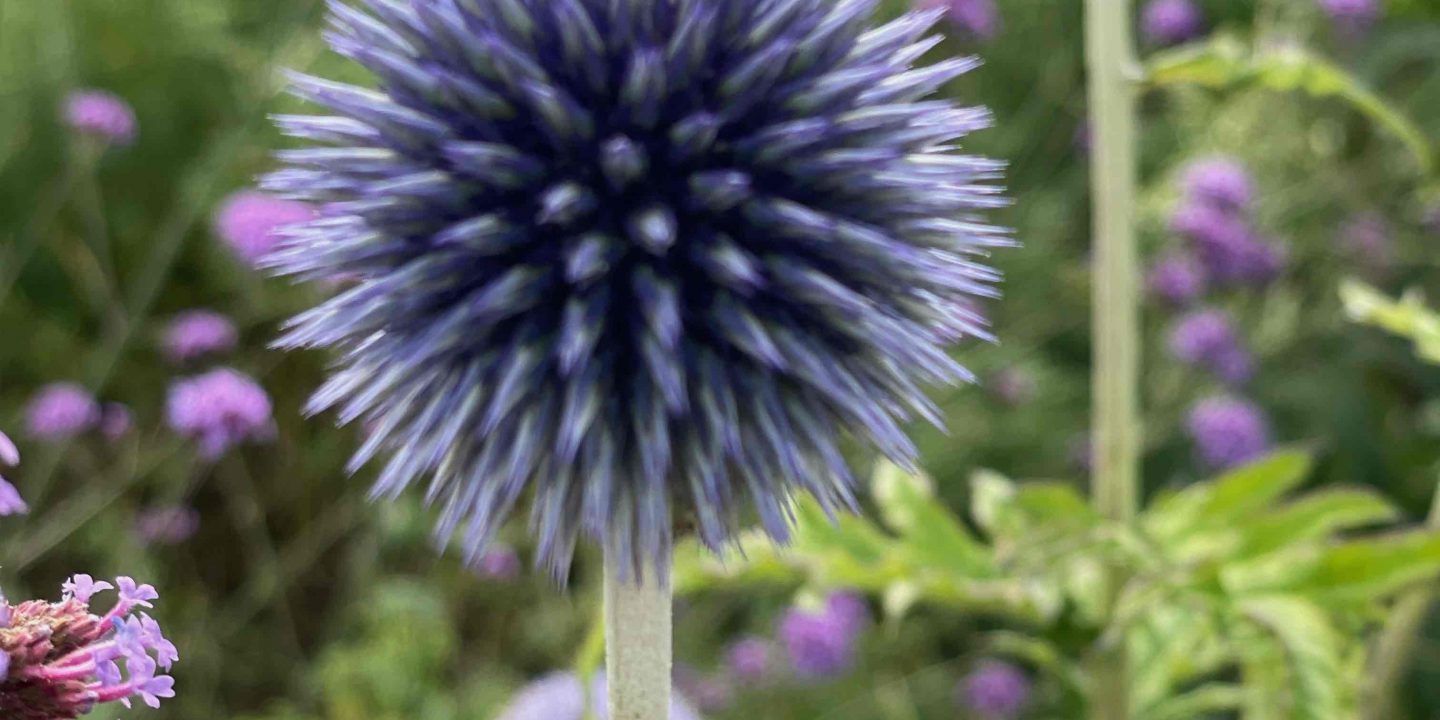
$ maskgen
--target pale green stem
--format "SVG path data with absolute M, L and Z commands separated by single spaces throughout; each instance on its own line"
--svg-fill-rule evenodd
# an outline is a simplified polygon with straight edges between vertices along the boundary
M 1093 394 L 1094 471 L 1092 491 L 1097 510 L 1115 522 L 1129 522 L 1138 505 L 1139 381 L 1139 316 L 1137 251 L 1135 239 L 1136 133 L 1136 92 L 1132 79 L 1131 0 L 1086 0 L 1086 39 L 1092 144 L 1092 183 L 1094 223 L 1093 316 L 1094 343 Z M 1130 716 L 1128 670 L 1123 638 L 1095 648 L 1091 661 L 1090 709 L 1093 720 L 1128 720 Z
M 1386 623 L 1372 651 L 1370 672 L 1364 716 L 1368 720 L 1389 720 L 1398 706 L 1398 695 L 1404 680 L 1404 672 L 1414 654 L 1416 645 L 1421 637 L 1425 619 L 1436 598 L 1436 590 L 1432 583 L 1407 593 L 1399 600 Z M 1427 523 L 1431 529 L 1440 529 L 1440 486 L 1437 485 Z
M 667 720 L 671 690 L 672 636 L 672 598 L 670 585 L 654 573 L 638 582 L 633 578 L 622 578 L 618 568 L 607 551 L 604 586 L 605 631 L 609 720 Z

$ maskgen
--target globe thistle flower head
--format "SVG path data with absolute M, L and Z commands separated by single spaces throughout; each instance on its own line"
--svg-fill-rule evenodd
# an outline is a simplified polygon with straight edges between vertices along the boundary
M 286 228 L 311 221 L 317 216 L 314 208 L 307 204 L 274 196 L 263 192 L 241 191 L 228 198 L 215 216 L 215 232 L 239 258 L 249 264 L 256 265 L 280 243 Z
M 981 40 L 987 40 L 996 36 L 1001 28 L 1001 18 L 995 0 L 919 0 L 918 7 L 927 10 L 941 8 L 945 10 L 947 18 L 955 29 L 968 36 Z
M 1247 209 L 1252 201 L 1254 192 L 1252 179 L 1246 167 L 1237 159 L 1226 156 L 1216 156 L 1192 162 L 1184 171 L 1181 183 L 1186 196 L 1193 201 L 1205 202 L 1226 210 L 1239 211 Z
M 263 442 L 273 438 L 275 432 L 270 397 L 254 380 L 232 369 L 221 368 L 196 377 L 179 381 L 170 388 L 167 401 L 167 421 L 176 434 L 197 440 L 201 456 L 211 460 L 218 459 L 234 446 L 243 442 Z
M 111 702 L 130 707 L 134 700 L 158 709 L 161 699 L 174 697 L 173 678 L 165 674 L 179 658 L 178 648 L 165 637 L 158 623 L 139 608 L 149 608 L 158 595 L 153 588 L 126 577 L 117 578 L 115 583 L 96 581 L 88 575 L 76 575 L 64 584 L 65 593 L 59 602 L 29 601 L 12 606 L 0 598 L 0 659 L 0 716 L 10 720 L 57 720 L 77 718 Z M 95 594 L 115 590 L 118 599 L 104 615 L 91 610 Z
M 128 103 L 116 95 L 101 90 L 84 90 L 72 93 L 65 101 L 64 116 L 66 123 L 76 132 L 117 145 L 127 145 L 134 140 L 137 124 L 134 112 Z
M 224 315 L 208 310 L 192 310 L 180 314 L 171 321 L 164 333 L 163 347 L 166 358 L 176 364 L 190 362 L 209 355 L 226 353 L 233 349 L 238 341 L 238 332 L 234 324 Z
M 958 698 L 961 705 L 986 720 L 1005 720 L 1016 717 L 1024 707 L 1031 695 L 1031 683 L 1023 671 L 1007 662 L 987 661 L 979 666 L 964 679 L 959 687 Z
M 28 508 L 17 488 L 0 475 L 0 518 L 18 514 L 24 514 L 28 512 Z M 0 431 L 0 468 L 17 466 L 20 461 L 20 455 L 12 440 L 4 433 Z
M 270 191 L 326 206 L 325 216 L 292 232 L 268 264 L 301 279 L 356 277 L 356 285 L 294 320 L 280 346 L 338 348 L 341 365 L 310 406 L 377 426 L 354 465 L 389 451 L 374 493 L 389 497 L 428 477 L 429 497 L 443 505 L 437 535 L 445 541 L 461 529 L 468 552 L 479 554 L 526 495 L 539 563 L 563 576 L 581 534 L 598 540 L 628 578 L 668 567 L 674 526 L 689 526 L 712 549 L 732 542 L 742 516 L 753 508 L 770 536 L 785 540 L 793 494 L 807 492 L 832 511 L 853 507 L 856 484 L 839 448 L 848 437 L 912 466 L 916 450 L 901 428 L 908 418 L 940 419 L 920 386 L 972 379 L 943 349 L 962 337 L 988 335 L 966 300 L 991 295 L 997 276 L 982 256 L 1010 240 L 985 222 L 986 211 L 1004 203 L 994 185 L 1001 165 L 958 151 L 964 136 L 989 124 L 988 113 L 926 96 L 976 64 L 968 58 L 914 66 L 937 39 L 924 37 L 942 12 L 911 14 L 873 30 L 866 25 L 877 0 L 443 0 L 414 4 L 367 0 L 366 11 L 332 2 L 330 44 L 378 76 L 378 92 L 297 74 L 295 92 L 336 114 L 279 117 L 281 128 L 316 145 L 280 154 L 287 165 L 264 183 Z
M 134 522 L 135 534 L 143 544 L 164 546 L 179 545 L 191 539 L 199 531 L 200 515 L 194 508 L 187 506 L 158 506 L 145 509 L 138 513 Z
M 1165 304 L 1178 307 L 1190 305 L 1203 296 L 1207 288 L 1207 281 L 1204 268 L 1191 257 L 1177 254 L 1165 257 L 1157 261 L 1151 268 L 1147 277 L 1147 285 L 1151 294 Z
M 1187 430 L 1202 461 L 1211 469 L 1224 470 L 1256 460 L 1268 451 L 1271 441 L 1268 421 L 1263 411 L 1253 403 L 1243 399 L 1222 396 L 1206 399 L 1192 408 L 1187 421 Z
M 1198 6 L 1191 0 L 1152 0 L 1144 8 L 1141 21 L 1142 34 L 1148 44 L 1159 46 L 1167 46 L 1182 43 L 1200 36 L 1205 31 L 1203 14 Z
M 596 720 L 608 720 L 608 709 L 606 705 L 606 681 L 604 672 L 597 672 L 587 688 L 585 683 L 575 674 L 566 672 L 553 674 L 540 678 L 517 693 L 497 720 L 585 720 L 587 709 Z M 671 720 L 700 720 L 700 715 L 682 698 L 676 695 L 672 697 L 669 716 Z
M 101 406 L 87 389 L 75 383 L 54 383 L 43 388 L 33 397 L 26 409 L 26 423 L 28 434 L 35 439 L 51 441 L 67 440 L 94 429 L 102 418 Z
M 791 608 L 781 621 L 779 634 L 793 669 L 799 676 L 813 679 L 838 676 L 849 670 L 854 661 L 855 645 L 868 617 L 862 601 L 849 594 L 835 594 L 828 598 L 824 607 L 818 610 Z

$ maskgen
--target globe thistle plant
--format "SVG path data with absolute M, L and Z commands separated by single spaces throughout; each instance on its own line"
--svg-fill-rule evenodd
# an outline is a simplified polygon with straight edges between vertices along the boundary
M 945 12 L 911 14 L 877 28 L 868 24 L 878 0 L 364 0 L 365 10 L 332 1 L 328 42 L 377 76 L 374 90 L 296 74 L 294 92 L 334 114 L 278 117 L 281 128 L 312 145 L 280 153 L 287 166 L 265 180 L 268 191 L 326 207 L 323 217 L 292 231 L 268 264 L 300 279 L 355 278 L 354 286 L 295 319 L 280 345 L 337 349 L 340 365 L 308 409 L 373 423 L 376 430 L 354 458 L 356 468 L 389 451 L 374 494 L 388 497 L 428 478 L 427 496 L 443 505 L 438 535 L 462 530 L 470 552 L 479 554 L 523 496 L 528 496 L 540 563 L 563 575 L 580 534 L 598 539 L 628 577 L 667 568 L 675 526 L 691 527 L 713 549 L 730 542 L 749 507 L 772 537 L 787 537 L 791 497 L 804 491 L 833 511 L 854 507 L 856 484 L 840 447 L 855 440 L 910 467 L 917 452 L 901 428 L 910 418 L 940 419 L 921 386 L 971 379 L 944 349 L 962 337 L 988 335 L 966 299 L 992 295 L 997 274 L 983 263 L 989 249 L 1009 242 L 984 216 L 1003 201 L 995 186 L 1001 164 L 961 152 L 963 138 L 991 122 L 986 111 L 927 96 L 977 64 L 970 58 L 915 64 L 939 39 L 925 35 Z

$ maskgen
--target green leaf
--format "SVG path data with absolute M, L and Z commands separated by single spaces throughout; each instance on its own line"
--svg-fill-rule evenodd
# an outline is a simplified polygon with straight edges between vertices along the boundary
M 1422 360 L 1434 364 L 1440 364 L 1440 315 L 1426 306 L 1423 295 L 1417 291 L 1408 292 L 1398 300 L 1393 300 L 1362 282 L 1353 279 L 1342 282 L 1340 293 L 1347 314 L 1353 321 L 1373 326 L 1410 340 L 1414 344 L 1416 353 Z
M 1252 517 L 1301 484 L 1311 472 L 1312 460 L 1308 453 L 1301 451 L 1280 451 L 1252 464 L 1231 471 L 1215 480 L 1195 484 L 1162 500 L 1145 512 L 1141 520 L 1146 530 L 1163 544 L 1176 544 L 1197 532 L 1208 530 L 1220 530 L 1232 535 L 1236 524 Z
M 1347 717 L 1345 697 L 1342 693 L 1342 664 L 1341 637 L 1321 608 L 1304 598 L 1284 595 L 1247 598 L 1238 605 L 1239 613 L 1271 636 L 1283 651 L 1288 678 L 1288 692 L 1291 702 L 1290 716 L 1294 720 L 1336 720 Z
M 1140 714 L 1141 720 L 1189 720 L 1193 718 L 1208 717 L 1218 713 L 1236 710 L 1244 706 L 1246 695 L 1244 689 L 1236 685 L 1224 683 L 1213 683 L 1204 685 L 1188 692 L 1168 698 Z
M 1193 84 L 1219 89 L 1250 85 L 1281 91 L 1302 91 L 1314 97 L 1340 99 L 1403 142 L 1415 157 L 1422 173 L 1433 172 L 1436 159 L 1435 151 L 1424 132 L 1401 112 L 1342 68 L 1299 47 L 1287 47 L 1265 51 L 1258 55 L 1248 55 L 1245 47 L 1232 37 L 1219 37 L 1208 45 L 1183 47 L 1156 54 L 1146 65 L 1146 76 L 1149 83 L 1156 87 L 1180 84 Z
M 993 577 L 998 573 L 991 555 L 935 497 L 931 481 L 925 476 L 911 475 L 891 463 L 883 462 L 876 470 L 873 495 L 888 524 L 900 534 L 902 542 L 899 550 L 908 554 L 916 564 L 946 571 L 962 577 Z
M 1314 493 L 1246 523 L 1236 530 L 1241 541 L 1238 553 L 1242 556 L 1256 556 L 1278 550 L 1294 543 L 1325 538 L 1344 530 L 1395 520 L 1398 514 L 1396 508 L 1381 496 L 1373 491 L 1361 489 L 1332 489 Z
M 982 469 L 973 473 L 971 477 L 971 515 L 980 528 L 992 536 L 1010 535 L 1017 529 L 1015 525 L 1017 521 L 1013 514 L 1014 499 L 1018 491 L 1015 483 L 1003 475 L 992 470 Z
M 1327 549 L 1321 553 L 1313 570 L 1300 589 L 1324 601 L 1337 602 L 1362 602 L 1387 598 L 1419 582 L 1433 580 L 1440 572 L 1440 533 L 1430 530 L 1422 530 L 1351 541 Z

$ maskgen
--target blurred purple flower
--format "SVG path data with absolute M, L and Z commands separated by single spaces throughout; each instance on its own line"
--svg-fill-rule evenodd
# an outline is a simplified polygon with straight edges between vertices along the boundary
M 738 682 L 752 684 L 764 679 L 771 673 L 771 664 L 775 649 L 771 642 L 754 636 L 741 639 L 730 646 L 726 653 L 726 663 L 730 676 Z
M 531 683 L 514 695 L 509 704 L 500 714 L 497 720 L 583 720 L 588 705 L 596 720 L 608 720 L 608 709 L 606 705 L 606 682 L 603 671 L 595 674 L 587 693 L 584 685 L 576 675 L 567 672 L 547 675 Z M 698 713 L 678 694 L 672 697 L 669 720 L 700 720 Z
M 99 425 L 101 433 L 106 439 L 112 442 L 119 440 L 129 433 L 133 426 L 133 414 L 129 407 L 120 403 L 106 403 L 103 407 Z
M 734 698 L 734 689 L 724 679 L 708 677 L 692 666 L 682 663 L 675 666 L 673 673 L 673 683 L 676 692 L 692 701 L 701 712 L 709 713 L 722 712 L 730 706 Z
M 133 110 L 127 102 L 113 94 L 98 90 L 83 90 L 72 93 L 66 100 L 64 112 L 65 120 L 74 131 L 120 145 L 130 144 L 136 135 L 136 119 Z
M 173 678 L 156 673 L 158 668 L 168 670 L 180 656 L 174 644 L 165 638 L 158 623 L 146 614 L 131 615 L 136 607 L 148 607 L 158 595 L 150 585 L 139 585 L 129 578 L 117 578 L 115 586 L 82 574 L 65 581 L 63 598 L 57 603 L 35 600 L 12 606 L 0 598 L 5 631 L 0 633 L 0 682 L 0 717 L 19 720 L 59 720 L 88 714 L 98 706 L 117 702 L 130 708 L 132 698 L 158 708 L 162 698 L 174 697 Z M 94 594 L 119 587 L 119 600 L 103 616 L 89 607 Z
M 796 608 L 790 609 L 782 620 L 779 633 L 793 668 L 799 676 L 813 678 L 834 677 L 847 672 L 854 660 L 855 642 L 869 615 L 862 600 L 848 593 L 836 593 L 828 597 L 824 608 L 818 612 Z
M 959 704 L 986 720 L 1005 720 L 1016 717 L 1024 707 L 1031 694 L 1031 684 L 1024 672 L 1009 663 L 994 661 L 988 661 L 981 664 L 962 681 L 957 692 Z
M 35 439 L 53 441 L 66 440 L 94 429 L 101 420 L 102 412 L 100 405 L 88 390 L 76 383 L 56 383 L 44 387 L 33 397 L 26 410 L 26 422 L 28 434 Z
M 158 506 L 145 509 L 137 514 L 134 525 L 136 534 L 142 543 L 157 545 L 175 545 L 183 543 L 193 537 L 199 529 L 200 515 L 195 509 L 187 506 Z
M 1360 264 L 1373 270 L 1383 269 L 1392 265 L 1395 259 L 1395 250 L 1390 226 L 1383 216 L 1373 212 L 1365 212 L 1350 217 L 1342 224 L 1337 236 L 1338 249 L 1343 253 Z
M 209 460 L 217 459 L 235 445 L 245 441 L 265 441 L 273 438 L 275 430 L 270 399 L 263 389 L 249 377 L 231 369 L 221 368 L 199 376 L 177 382 L 170 389 L 167 405 L 167 417 L 171 428 L 181 435 L 198 440 L 201 455 Z
M 1211 203 L 1202 201 L 1190 201 L 1179 207 L 1171 217 L 1171 229 L 1187 239 L 1194 254 L 1204 266 L 1207 277 L 1219 284 L 1238 283 L 1262 285 L 1277 278 L 1285 266 L 1285 257 L 1276 247 L 1259 239 L 1244 217 L 1233 211 Z
M 28 508 L 17 488 L 0 475 L 0 517 L 28 513 Z M 14 467 L 20 463 L 20 455 L 14 443 L 4 432 L 0 432 L 0 467 Z
M 992 39 L 1001 29 L 1001 20 L 999 10 L 994 0 L 918 0 L 917 6 L 923 9 L 945 8 L 950 22 L 958 30 L 972 37 L 982 40 Z
M 1163 302 L 1173 306 L 1187 306 L 1199 299 L 1206 291 L 1207 282 L 1203 267 L 1188 255 L 1174 254 L 1161 259 L 1152 266 L 1147 278 L 1147 286 L 1152 294 Z
M 1147 43 L 1158 46 L 1167 46 L 1181 43 L 1198 37 L 1205 31 L 1203 14 L 1192 0 L 1152 0 L 1144 9 L 1141 22 L 1142 32 Z
M 1070 464 L 1076 469 L 1088 475 L 1093 472 L 1095 459 L 1094 437 L 1087 433 L 1070 440 L 1068 454 Z
M 238 332 L 233 323 L 225 316 L 209 310 L 192 310 L 177 315 L 166 329 L 163 341 L 165 355 L 172 363 L 185 363 L 207 355 L 224 353 L 233 349 L 238 341 Z
M 473 561 L 471 568 L 474 573 L 484 578 L 498 580 L 512 580 L 519 575 L 521 568 L 520 558 L 514 549 L 507 546 L 495 545 Z
M 993 396 L 1002 404 L 1009 407 L 1016 407 L 1027 403 L 1036 397 L 1038 387 L 1034 375 L 1024 369 L 1016 368 L 1006 368 L 995 373 L 988 382 L 988 387 Z
M 1357 39 L 1367 33 L 1379 19 L 1383 11 L 1380 0 L 1317 0 L 1317 4 L 1331 19 L 1337 31 L 1346 39 Z
M 1247 463 L 1262 456 L 1271 447 L 1268 421 L 1259 406 L 1245 400 L 1226 396 L 1208 398 L 1192 408 L 1187 423 L 1188 432 L 1202 461 L 1212 469 L 1223 470 Z
M 1428 208 L 1424 215 L 1423 224 L 1427 231 L 1434 235 L 1440 236 L 1440 202 Z
M 1190 313 L 1177 320 L 1170 332 L 1168 347 L 1172 355 L 1181 362 L 1208 369 L 1233 386 L 1247 382 L 1253 374 L 1253 361 L 1240 339 L 1228 315 L 1222 311 L 1213 309 L 1202 309 Z
M 1214 156 L 1194 161 L 1187 166 L 1181 180 L 1182 189 L 1189 199 L 1214 205 L 1222 209 L 1233 211 L 1242 211 L 1248 208 L 1252 202 L 1254 193 L 1253 182 L 1247 169 L 1239 160 L 1228 156 Z
M 254 266 L 280 244 L 283 239 L 283 229 L 313 220 L 317 216 L 314 208 L 309 204 L 281 198 L 259 191 L 241 191 L 227 199 L 217 214 L 215 223 L 217 234 L 239 257 Z

